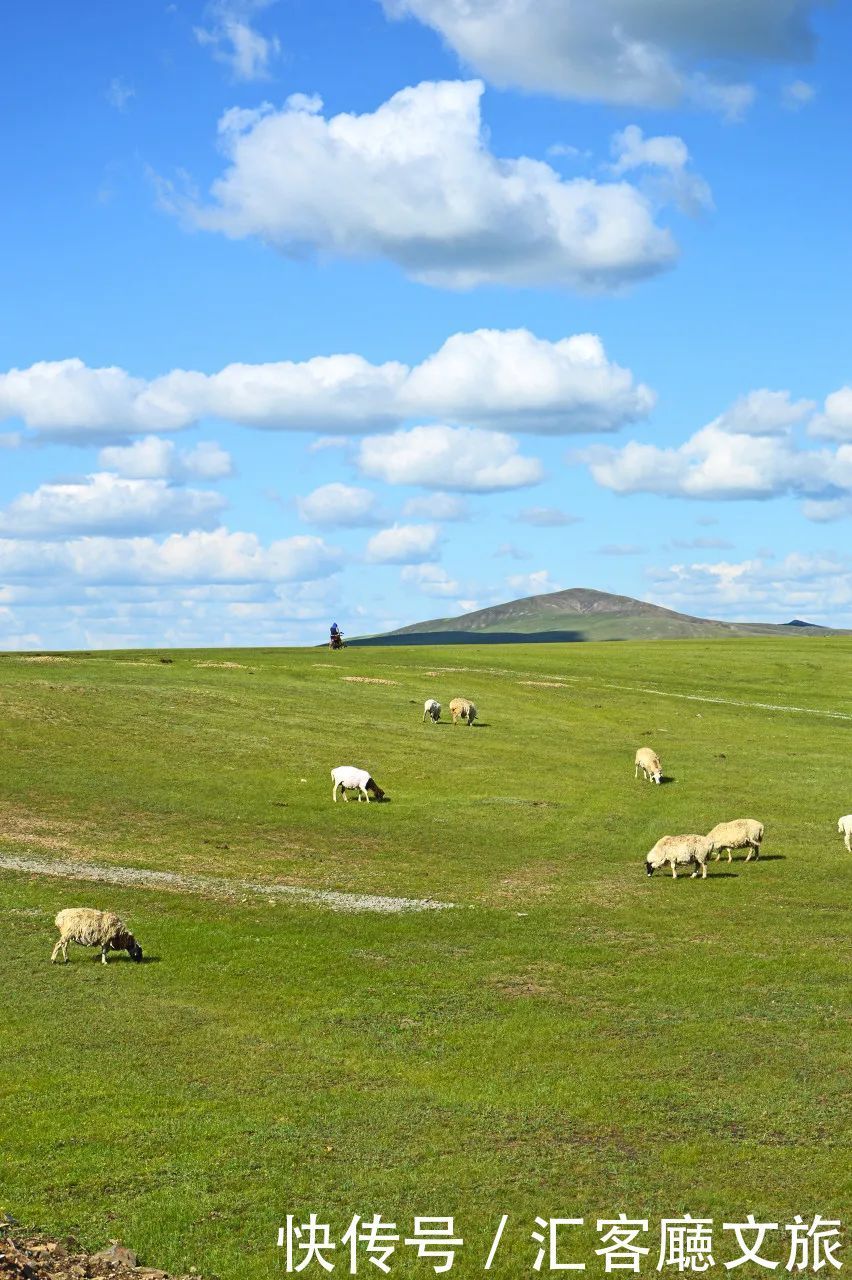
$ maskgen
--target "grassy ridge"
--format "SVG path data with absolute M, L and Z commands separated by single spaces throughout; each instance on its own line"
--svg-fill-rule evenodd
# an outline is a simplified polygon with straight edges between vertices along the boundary
M 694 1214 L 849 1214 L 848 906 L 852 864 L 833 828 L 849 808 L 850 720 L 689 700 L 701 696 L 852 713 L 848 639 L 611 646 L 203 653 L 98 655 L 45 664 L 0 657 L 0 849 L 10 852 L 454 900 L 455 912 L 384 917 L 74 884 L 0 873 L 0 982 L 7 999 L 0 1056 L 1 1202 L 23 1219 L 91 1239 L 120 1234 L 156 1265 L 204 1269 L 234 1280 L 280 1274 L 274 1231 L 288 1211 L 317 1213 L 342 1229 L 352 1214 L 455 1214 L 467 1244 L 456 1271 L 478 1275 L 499 1214 L 513 1215 L 496 1276 L 528 1271 L 535 1254 L 529 1235 L 535 1215 Z M 642 855 L 664 831 L 700 830 L 733 815 L 766 821 L 765 859 L 714 865 L 706 882 L 643 875 Z M 98 965 L 78 949 L 67 969 L 47 965 L 57 908 L 80 903 L 110 906 L 129 917 L 153 963 Z M 393 801 L 385 805 L 331 805 L 329 768 L 345 761 L 370 767 Z M 484 728 L 421 725 L 422 698 L 460 693 L 478 702 Z M 658 748 L 671 782 L 659 788 L 633 781 L 632 751 L 645 742 Z M 579 1257 L 592 1261 L 596 1238 L 580 1236 Z M 419 1262 L 396 1274 L 425 1274 Z

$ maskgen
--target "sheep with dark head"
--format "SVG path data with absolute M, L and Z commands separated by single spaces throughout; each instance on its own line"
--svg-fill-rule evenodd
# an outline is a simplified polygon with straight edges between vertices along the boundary
M 68 962 L 67 950 L 69 942 L 88 947 L 100 947 L 102 963 L 106 964 L 108 951 L 127 951 L 133 961 L 140 962 L 143 957 L 143 950 L 132 934 L 116 914 L 89 908 L 77 908 L 61 910 L 54 919 L 61 935 L 51 954 L 51 963 L 55 962 L 61 950 L 64 963 Z

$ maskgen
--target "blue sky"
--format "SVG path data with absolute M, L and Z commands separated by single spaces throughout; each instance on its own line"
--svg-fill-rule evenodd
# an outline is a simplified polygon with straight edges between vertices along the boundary
M 0 369 L 0 648 L 319 642 L 333 618 L 352 635 L 576 584 L 625 593 L 691 612 L 729 618 L 784 620 L 795 615 L 852 627 L 852 379 L 848 343 L 850 177 L 843 144 L 849 120 L 849 6 L 805 0 L 599 0 L 239 0 L 115 3 L 36 0 L 13 16 L 0 56 L 5 104 L 4 315 Z

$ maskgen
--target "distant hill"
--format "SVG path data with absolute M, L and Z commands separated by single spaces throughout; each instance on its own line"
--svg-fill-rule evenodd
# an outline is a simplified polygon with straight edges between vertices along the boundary
M 730 636 L 834 634 L 830 629 L 796 619 L 786 624 L 756 623 L 732 623 L 690 616 L 629 597 L 583 588 L 572 589 L 528 597 L 454 617 L 434 619 L 380 635 L 358 638 L 350 642 L 355 645 L 412 645 L 477 643 L 614 641 L 636 639 L 707 638 Z

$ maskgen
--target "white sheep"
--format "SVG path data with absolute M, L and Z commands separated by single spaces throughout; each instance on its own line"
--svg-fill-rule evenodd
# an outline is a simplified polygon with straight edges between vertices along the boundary
M 646 856 L 645 862 L 647 875 L 651 876 L 653 872 L 668 863 L 671 867 L 673 877 L 677 878 L 677 866 L 695 865 L 696 870 L 691 874 L 694 879 L 700 872 L 703 879 L 707 877 L 706 863 L 715 846 L 708 837 L 696 834 L 674 836 L 663 836 Z
M 51 963 L 55 962 L 61 950 L 64 962 L 68 962 L 67 950 L 69 942 L 88 947 L 100 946 L 102 963 L 106 964 L 108 951 L 127 951 L 134 962 L 140 962 L 143 957 L 142 949 L 132 934 L 116 914 L 89 908 L 76 908 L 61 910 L 55 917 L 55 924 L 60 932 L 60 937 L 51 954 Z
M 719 860 L 723 851 L 727 850 L 729 863 L 732 861 L 732 849 L 748 848 L 747 861 L 758 858 L 765 825 L 753 819 L 738 819 L 718 824 L 707 835 L 715 847 L 715 860 Z
M 441 711 L 441 704 L 431 697 L 424 702 L 423 722 L 429 718 L 434 723 L 440 719 Z
M 660 784 L 662 775 L 662 765 L 658 756 L 650 747 L 641 747 L 636 751 L 634 778 L 638 777 L 639 770 L 642 769 L 645 779 Z
M 467 699 L 461 698 L 454 698 L 449 705 L 453 726 L 460 720 L 467 723 L 470 728 L 477 716 L 477 709 L 475 705 Z
M 333 801 L 337 802 L 338 790 L 342 791 L 344 801 L 348 802 L 347 791 L 356 789 L 359 793 L 358 798 L 359 804 L 364 797 L 369 804 L 371 794 L 379 801 L 383 799 L 385 793 L 375 782 L 368 771 L 351 766 L 341 766 L 330 771 L 333 782 Z
M 848 814 L 840 818 L 838 822 L 838 833 L 844 836 L 844 844 L 847 851 L 852 851 L 852 814 Z

